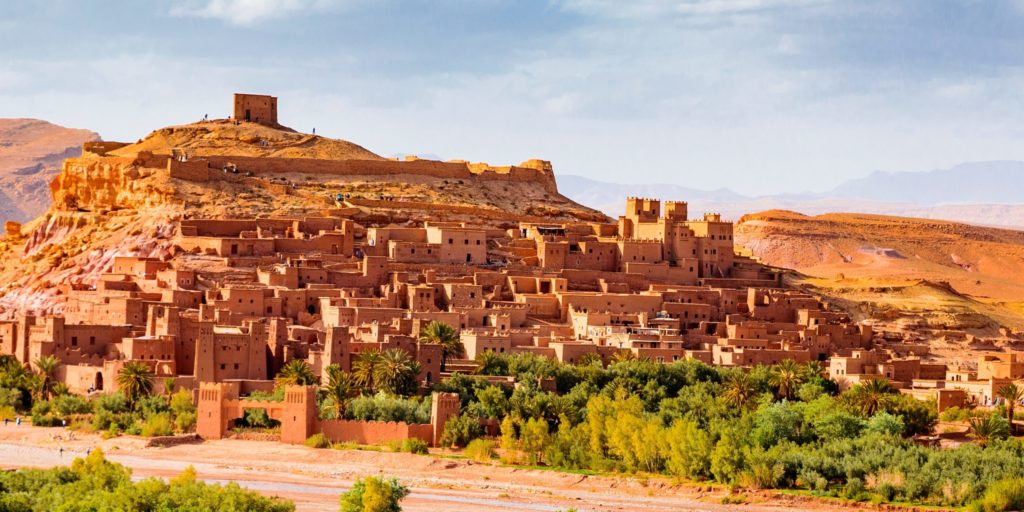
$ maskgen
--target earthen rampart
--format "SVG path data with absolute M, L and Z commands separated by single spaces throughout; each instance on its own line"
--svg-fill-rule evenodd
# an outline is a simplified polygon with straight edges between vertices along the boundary
M 482 168 L 476 173 L 467 163 L 424 160 L 401 161 L 387 160 L 324 160 L 304 158 L 273 158 L 230 156 L 212 156 L 186 161 L 168 159 L 166 164 L 172 177 L 196 181 L 207 181 L 211 179 L 222 179 L 225 175 L 223 168 L 232 167 L 241 173 L 268 174 L 298 173 L 303 174 L 350 176 L 393 176 L 408 175 L 427 176 L 442 179 L 467 179 L 501 181 L 521 183 L 539 183 L 552 193 L 557 192 L 557 187 L 552 173 L 548 169 L 530 167 Z M 202 165 L 207 167 L 206 177 L 202 176 Z

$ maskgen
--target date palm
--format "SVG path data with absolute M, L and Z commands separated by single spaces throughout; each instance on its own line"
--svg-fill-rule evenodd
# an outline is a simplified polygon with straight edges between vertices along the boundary
M 38 374 L 42 381 L 40 392 L 43 400 L 49 400 L 54 384 L 56 383 L 55 378 L 56 372 L 60 364 L 58 359 L 54 355 L 40 357 L 34 361 L 34 366 L 38 369 Z
M 321 390 L 324 396 L 331 399 L 335 409 L 335 418 L 342 419 L 346 405 L 358 388 L 351 374 L 344 372 L 337 364 L 333 364 L 326 367 L 327 382 L 322 385 Z
M 153 374 L 148 365 L 140 361 L 128 361 L 119 371 L 116 380 L 120 390 L 128 400 L 130 404 L 134 405 L 140 398 L 150 395 L 153 388 Z
M 381 357 L 381 352 L 377 350 L 368 350 L 359 353 L 353 363 L 352 370 L 353 377 L 356 383 L 364 389 L 372 393 L 376 390 L 377 386 L 375 379 L 375 369 Z
M 773 367 L 770 378 L 771 385 L 776 388 L 777 393 L 780 398 L 786 399 L 790 399 L 803 381 L 803 371 L 796 361 L 791 359 L 787 359 L 782 361 Z
M 1010 424 L 996 413 L 986 416 L 969 418 L 971 436 L 983 447 L 993 440 L 1004 439 L 1010 436 Z
M 743 371 L 738 369 L 729 373 L 723 381 L 723 398 L 731 405 L 738 408 L 741 408 L 746 406 L 755 393 L 754 385 L 749 375 Z
M 374 380 L 379 390 L 396 395 L 406 392 L 420 370 L 420 365 L 412 359 L 404 349 L 395 348 L 382 352 L 374 368 Z
M 1012 429 L 1014 418 L 1014 410 L 1017 404 L 1024 400 L 1024 388 L 1013 383 L 1009 383 L 1000 388 L 996 393 L 997 397 L 1003 398 L 1006 402 L 1007 418 Z
M 432 321 L 421 328 L 418 339 L 420 343 L 440 345 L 442 350 L 441 365 L 441 372 L 445 371 L 448 358 L 462 357 L 465 351 L 458 332 L 455 328 L 441 321 Z
M 276 385 L 297 385 L 308 386 L 316 383 L 316 378 L 308 364 L 304 360 L 294 359 L 283 366 L 275 378 Z
M 887 379 L 871 379 L 854 387 L 848 391 L 847 398 L 853 406 L 857 408 L 866 416 L 870 417 L 883 410 L 890 401 L 892 396 L 896 391 Z
M 810 381 L 817 378 L 826 378 L 828 370 L 826 366 L 819 361 L 812 360 L 804 364 L 802 370 L 802 374 L 804 382 Z

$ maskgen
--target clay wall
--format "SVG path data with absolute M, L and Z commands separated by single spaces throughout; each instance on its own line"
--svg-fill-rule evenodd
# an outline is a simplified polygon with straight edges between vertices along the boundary
M 385 443 L 394 440 L 419 439 L 429 444 L 433 444 L 432 428 L 430 424 L 412 424 L 397 422 L 358 421 L 342 420 L 327 420 L 320 422 L 321 431 L 333 442 L 352 442 L 360 444 L 372 445 Z

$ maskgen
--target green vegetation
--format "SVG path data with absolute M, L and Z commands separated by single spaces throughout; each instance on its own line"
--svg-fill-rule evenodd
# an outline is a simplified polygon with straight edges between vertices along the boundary
M 441 371 L 446 371 L 446 364 L 449 359 L 455 357 L 462 357 L 464 353 L 464 348 L 457 330 L 446 323 L 438 321 L 432 321 L 421 328 L 418 339 L 420 343 L 433 344 L 440 345 L 442 350 Z
M 326 448 L 330 448 L 332 445 L 331 441 L 322 433 L 316 433 L 306 439 L 304 443 L 307 447 L 322 449 Z
M 369 421 L 403 422 L 415 424 L 429 423 L 431 402 L 423 397 L 405 398 L 398 397 L 384 393 L 380 393 L 376 395 L 356 398 L 350 401 L 345 411 L 345 419 Z
M 86 458 L 76 459 L 70 467 L 61 467 L 45 470 L 29 469 L 0 473 L 0 510 L 15 512 L 42 510 L 80 511 L 93 510 L 129 511 L 196 510 L 223 512 L 242 510 L 257 512 L 288 512 L 295 509 L 292 503 L 275 498 L 264 497 L 233 484 L 224 486 L 207 484 L 196 479 L 195 472 L 191 467 L 179 476 L 166 483 L 159 479 L 151 478 L 132 483 L 129 469 L 106 460 L 101 450 L 96 449 Z
M 351 490 L 342 495 L 340 501 L 340 512 L 401 512 L 400 501 L 409 495 L 409 489 L 393 478 L 389 479 L 374 476 L 370 476 L 356 481 Z
M 434 391 L 459 392 L 463 402 L 463 415 L 449 423 L 444 442 L 468 447 L 466 456 L 483 461 L 499 454 L 505 463 L 546 466 L 566 470 L 586 470 L 667 475 L 753 488 L 802 489 L 819 495 L 885 502 L 907 502 L 944 506 L 965 506 L 983 498 L 990 487 L 1007 496 L 1013 485 L 998 490 L 994 482 L 1023 477 L 1024 443 L 1008 437 L 1008 422 L 1000 413 L 980 416 L 975 434 L 979 442 L 952 449 L 929 448 L 915 443 L 909 437 L 930 432 L 937 421 L 934 403 L 920 401 L 898 392 L 885 380 L 870 381 L 840 393 L 835 383 L 828 380 L 820 364 L 800 365 L 789 363 L 745 371 L 712 367 L 693 361 L 663 364 L 622 356 L 606 367 L 593 360 L 572 365 L 523 354 L 504 355 L 486 354 L 480 358 L 480 373 L 514 375 L 520 383 L 514 390 L 457 374 L 434 387 Z M 483 418 L 501 422 L 497 451 L 493 441 L 479 439 L 481 431 L 461 435 L 461 426 Z M 541 391 L 537 378 L 554 378 L 558 392 Z

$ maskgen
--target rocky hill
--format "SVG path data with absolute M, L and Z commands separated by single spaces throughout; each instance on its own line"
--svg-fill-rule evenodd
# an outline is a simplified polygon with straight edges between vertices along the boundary
M 10 223 L 0 245 L 0 315 L 20 310 L 60 311 L 62 286 L 90 286 L 111 267 L 114 256 L 129 255 L 172 259 L 181 252 L 173 243 L 177 220 L 192 218 L 300 217 L 344 214 L 364 226 L 420 223 L 424 221 L 473 221 L 504 230 L 515 226 L 517 220 L 606 220 L 602 213 L 580 205 L 558 193 L 550 163 L 535 160 L 504 167 L 462 162 L 402 161 L 385 159 L 355 144 L 252 123 L 220 120 L 159 129 L 135 144 L 105 142 L 89 143 L 81 157 L 67 159 L 49 189 L 54 202 L 42 215 L 24 224 Z
M 890 326 L 922 324 L 941 329 L 997 338 L 1007 330 L 1024 329 L 1024 232 L 927 219 L 840 213 L 809 216 L 789 211 L 773 210 L 743 216 L 736 226 L 736 242 L 766 263 L 799 271 L 794 284 L 813 288 L 842 302 L 865 317 Z
M 66 128 L 43 121 L 32 119 L 0 119 L 0 223 L 8 220 L 23 221 L 36 217 L 47 209 L 50 203 L 49 183 L 60 170 L 62 161 L 66 158 L 81 155 L 82 142 L 100 140 L 99 134 L 86 130 Z

